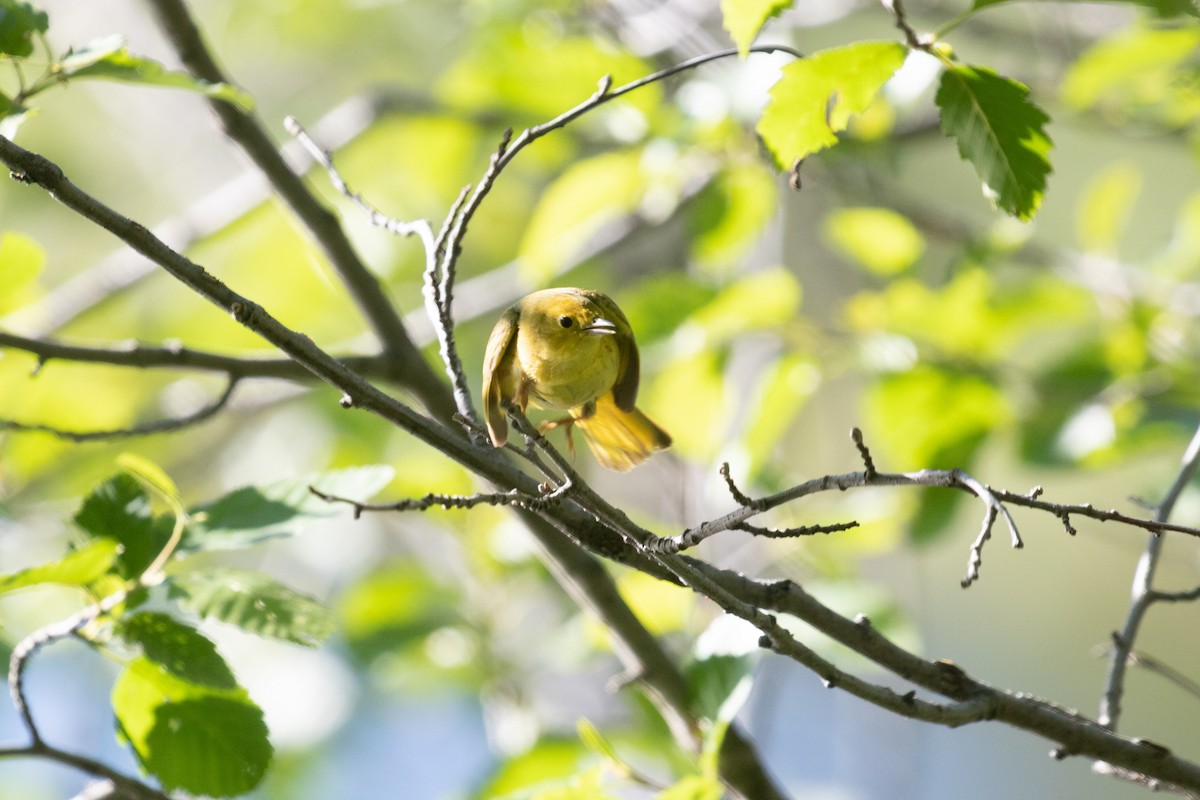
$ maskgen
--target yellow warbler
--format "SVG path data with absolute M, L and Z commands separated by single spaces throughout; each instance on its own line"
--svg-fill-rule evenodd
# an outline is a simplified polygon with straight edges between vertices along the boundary
M 654 452 L 671 446 L 671 437 L 635 407 L 639 378 L 639 357 L 631 326 L 615 302 L 600 292 L 575 288 L 554 288 L 531 293 L 505 311 L 492 330 L 486 349 L 483 370 L 484 415 L 492 443 L 499 448 L 507 441 L 508 427 L 503 403 L 512 401 L 524 412 L 530 402 L 539 407 L 568 410 L 568 417 L 541 425 L 543 430 L 566 425 L 569 445 L 571 425 L 578 425 L 599 464 L 614 471 L 628 471 Z

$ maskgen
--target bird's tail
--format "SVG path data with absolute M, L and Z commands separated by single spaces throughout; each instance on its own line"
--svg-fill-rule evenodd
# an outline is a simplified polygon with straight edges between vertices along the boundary
M 611 393 L 597 399 L 594 413 L 576 418 L 574 422 L 582 431 L 590 449 L 601 465 L 611 470 L 623 472 L 631 469 L 646 459 L 654 452 L 665 449 L 672 444 L 671 437 L 637 408 L 626 411 L 617 406 Z

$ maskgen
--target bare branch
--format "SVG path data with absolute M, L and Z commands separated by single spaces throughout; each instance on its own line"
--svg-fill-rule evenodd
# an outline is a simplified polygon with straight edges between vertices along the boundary
M 454 403 L 444 384 L 439 381 L 410 338 L 401 318 L 378 280 L 360 259 L 335 215 L 316 198 L 299 175 L 290 168 L 256 117 L 231 103 L 213 98 L 208 101 L 228 137 L 241 147 L 319 243 L 361 311 L 374 330 L 384 352 L 395 361 L 406 376 L 406 383 L 434 415 L 448 420 L 454 412 Z M 194 76 L 213 83 L 233 83 L 216 64 L 183 0 L 149 0 L 163 30 L 187 69 Z
M 1153 532 L 1148 540 L 1135 572 L 1132 589 L 1132 598 L 1125 622 L 1119 634 L 1114 635 L 1114 646 L 1110 659 L 1104 695 L 1101 704 L 1099 717 L 1101 724 L 1115 731 L 1119 722 L 1127 666 L 1145 615 L 1156 598 L 1153 587 L 1153 582 L 1162 548 L 1163 538 L 1162 532 Z M 1163 524 L 1168 520 L 1180 495 L 1200 463 L 1200 427 L 1198 427 L 1182 457 L 1179 471 L 1155 513 L 1155 520 Z

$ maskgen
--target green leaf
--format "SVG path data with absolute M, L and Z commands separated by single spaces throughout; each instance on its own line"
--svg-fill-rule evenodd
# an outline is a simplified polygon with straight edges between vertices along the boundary
M 1012 412 L 1007 400 L 993 381 L 982 375 L 952 371 L 923 364 L 906 372 L 886 376 L 870 389 L 866 397 L 866 410 L 868 441 L 874 439 L 897 469 L 927 468 L 944 469 L 964 467 L 987 435 L 1011 418 Z
M 438 583 L 430 573 L 405 562 L 388 564 L 358 580 L 340 596 L 337 611 L 342 633 L 356 656 L 366 662 L 382 655 L 422 648 L 428 637 L 434 630 L 462 622 L 455 609 L 459 599 L 454 586 Z
M 792 5 L 792 0 L 721 0 L 721 10 L 724 27 L 730 34 L 740 53 L 744 57 L 760 30 L 767 21 Z
M 1199 101 L 1194 80 L 1197 50 L 1200 46 L 1200 28 L 1195 25 L 1176 29 L 1134 28 L 1095 43 L 1074 62 L 1062 82 L 1061 93 L 1066 104 L 1078 109 L 1099 109 L 1120 114 L 1143 110 L 1153 113 L 1172 126 L 1188 126 L 1195 120 Z
M 120 473 L 97 487 L 86 497 L 74 518 L 75 523 L 92 537 L 115 540 L 122 546 L 117 562 L 122 578 L 132 578 L 139 576 L 161 551 L 170 537 L 172 519 L 152 516 L 148 495 L 137 480 L 128 474 Z
M 942 132 L 955 139 L 961 156 L 972 163 L 984 185 L 985 194 L 1001 209 L 1022 220 L 1029 220 L 1040 206 L 1047 176 L 1051 170 L 1047 155 L 1053 144 L 1043 130 L 1050 118 L 1028 99 L 1028 88 L 1016 81 L 1001 77 L 986 68 L 955 66 L 944 71 L 935 101 L 940 110 Z
M 784 66 L 780 80 L 771 88 L 769 101 L 756 128 L 780 169 L 790 169 L 796 162 L 837 142 L 836 134 L 846 128 L 851 116 L 863 112 L 905 59 L 906 49 L 896 42 L 861 42 L 852 45 L 821 51 Z
M 581 760 L 588 755 L 587 749 L 576 739 L 544 739 L 537 742 L 533 747 L 521 754 L 501 763 L 477 796 L 481 798 L 500 798 L 550 781 L 565 782 L 578 770 Z
M 685 673 L 689 695 L 689 709 L 701 718 L 713 721 L 730 721 L 747 699 L 752 682 L 752 671 L 756 660 L 751 654 L 741 655 L 715 654 L 706 658 L 695 660 L 687 666 Z
M 924 253 L 926 242 L 914 225 L 904 216 L 885 208 L 845 208 L 829 213 L 824 222 L 824 235 L 834 248 L 875 274 L 888 276 L 900 273 L 912 266 Z
M 199 93 L 209 98 L 226 101 L 246 111 L 252 110 L 254 103 L 249 94 L 229 84 L 207 82 L 180 71 L 169 70 L 157 61 L 130 53 L 124 45 L 110 37 L 93 43 L 80 52 L 69 54 L 62 64 L 64 76 L 74 80 L 87 79 L 98 79 L 185 90 Z
M 0 594 L 43 583 L 52 583 L 76 586 L 87 586 L 105 574 L 117 559 L 120 547 L 117 541 L 106 537 L 90 541 L 56 561 L 0 576 Z
M 822 376 L 819 368 L 810 356 L 793 353 L 785 353 L 765 369 L 754 391 L 756 402 L 743 436 L 745 449 L 749 457 L 748 472 L 755 474 L 771 461 L 792 422 L 808 400 L 822 384 Z
M 31 4 L 12 0 L 0 0 L 0 54 L 23 58 L 33 54 L 33 39 L 35 35 L 44 34 L 48 28 L 48 16 L 45 12 L 35 9 Z
M 30 301 L 35 294 L 36 286 L 35 280 L 43 268 L 46 260 L 45 251 L 33 238 L 20 233 L 6 232 L 0 235 L 0 316 Z M 0 108 L 0 116 L 4 116 L 3 108 Z
M 693 258 L 709 273 L 736 272 L 742 265 L 742 258 L 757 241 L 766 225 L 774 218 L 777 202 L 777 189 L 775 176 L 765 165 L 756 162 L 726 166 L 687 206 L 687 219 Z
M 646 179 L 642 172 L 640 151 L 606 153 L 576 162 L 545 189 L 532 213 L 518 251 L 522 276 L 532 283 L 544 283 L 568 264 L 575 261 L 579 252 L 586 247 L 605 226 L 613 224 L 636 209 L 646 191 Z
M 326 502 L 311 492 L 310 486 L 331 495 L 367 500 L 390 481 L 393 473 L 390 466 L 367 466 L 278 481 L 261 487 L 243 487 L 212 502 L 193 509 L 181 548 L 185 550 L 222 550 L 243 548 L 271 538 L 296 535 L 306 523 L 316 519 L 332 517 L 348 510 L 344 504 Z
M 145 657 L 177 678 L 192 684 L 220 689 L 236 689 L 238 685 L 231 669 L 210 640 L 194 628 L 165 614 L 157 612 L 141 612 L 121 619 L 115 629 L 115 633 L 126 641 L 140 647 Z
M 1116 257 L 1119 241 L 1127 223 L 1142 182 L 1142 172 L 1131 162 L 1119 162 L 1100 170 L 1088 183 L 1084 189 L 1076 213 L 1076 237 L 1080 247 L 1085 251 Z
M 181 605 L 204 617 L 235 625 L 251 633 L 307 646 L 315 646 L 332 634 L 335 626 L 331 612 L 314 599 L 295 591 L 260 573 L 228 568 L 214 568 L 175 575 L 169 579 L 169 596 L 178 600 Z
M 243 689 L 221 690 L 190 683 L 170 673 L 161 665 L 143 656 L 131 660 L 113 685 L 112 702 L 119 733 L 132 747 L 143 769 L 157 778 L 168 792 L 180 789 L 190 794 L 227 797 L 243 794 L 257 786 L 267 770 L 273 754 L 262 712 L 249 698 Z

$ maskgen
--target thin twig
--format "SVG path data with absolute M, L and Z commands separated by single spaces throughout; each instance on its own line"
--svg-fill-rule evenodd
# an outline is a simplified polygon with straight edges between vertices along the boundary
M 390 512 L 423 511 L 436 507 L 444 509 L 468 509 L 483 505 L 502 506 L 517 506 L 537 511 L 556 501 L 564 495 L 569 487 L 563 486 L 552 488 L 547 485 L 544 494 L 532 495 L 517 490 L 469 495 L 452 495 L 431 493 L 419 498 L 406 499 L 389 503 L 369 503 L 323 492 L 312 486 L 307 487 L 311 493 L 327 502 L 352 505 L 354 519 L 366 512 Z
M 1134 574 L 1130 605 L 1125 622 L 1120 632 L 1114 635 L 1114 643 L 1099 715 L 1100 723 L 1115 731 L 1122 711 L 1121 705 L 1129 654 L 1133 650 L 1144 616 L 1155 599 L 1153 584 L 1164 537 L 1161 531 L 1155 531 L 1149 537 Z M 1198 427 L 1182 457 L 1179 471 L 1155 513 L 1155 521 L 1165 523 L 1169 518 L 1179 497 L 1200 463 L 1200 427 Z
M 365 211 L 371 224 L 403 237 L 415 236 L 420 240 L 425 256 L 424 289 L 427 311 L 437 336 L 444 365 L 454 390 L 454 399 L 458 414 L 469 419 L 477 419 L 454 339 L 450 313 L 452 278 L 445 273 L 438 277 L 439 264 L 437 256 L 445 229 L 436 239 L 428 220 L 401 221 L 382 212 L 360 194 L 352 190 L 335 165 L 332 154 L 318 145 L 295 118 L 290 116 L 284 119 L 285 129 L 302 144 L 314 161 L 324 169 L 335 189 Z M 462 196 L 452 209 L 452 216 L 461 205 Z
M 223 393 L 212 402 L 189 414 L 178 417 L 167 418 L 125 428 L 90 431 L 77 431 L 64 429 L 45 424 L 27 423 L 4 419 L 0 419 L 0 430 L 46 433 L 76 443 L 127 438 L 180 430 L 203 422 L 214 416 L 228 405 L 239 380 L 231 376 Z

